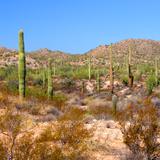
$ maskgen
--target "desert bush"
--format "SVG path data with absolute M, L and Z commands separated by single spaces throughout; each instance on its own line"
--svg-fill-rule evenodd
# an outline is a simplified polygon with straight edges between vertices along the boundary
M 146 85 L 148 93 L 149 94 L 151 94 L 153 90 L 153 88 L 154 88 L 156 84 L 156 80 L 154 75 L 150 75 L 150 77 L 149 75 L 146 81 Z
M 132 156 L 137 155 L 144 155 L 145 159 L 151 160 L 160 158 L 160 143 L 158 139 L 160 136 L 160 125 L 159 120 L 158 109 L 153 106 L 150 101 L 149 99 L 139 102 L 139 104 L 135 105 L 131 105 L 129 106 L 123 111 L 119 114 L 119 119 L 118 117 L 120 124 L 122 133 L 123 133 L 124 142 L 129 148 L 132 153 Z
M 6 108 L 6 107 L 9 103 L 9 101 L 8 94 L 2 93 L 4 94 L 0 93 L 0 108 Z
M 127 86 L 128 84 L 128 77 L 126 75 L 122 75 L 121 78 L 123 84 Z
M 141 73 L 138 69 L 135 74 L 135 80 L 137 81 L 141 80 L 142 75 L 142 71 Z
M 140 64 L 142 65 L 138 65 L 138 67 L 137 67 L 140 73 L 142 74 L 151 73 L 153 70 L 153 66 L 152 66 L 149 64 Z
M 35 87 L 27 87 L 26 90 L 26 96 L 32 98 L 30 97 L 38 98 L 39 100 L 43 99 L 42 100 L 47 98 L 47 91 L 46 90 L 41 88 L 42 87 L 38 87 L 34 86 Z
M 59 76 L 64 78 L 67 77 L 68 78 L 73 77 L 73 73 L 72 66 L 70 65 L 65 65 L 57 67 L 56 71 L 57 70 L 56 74 L 57 72 Z
M 77 68 L 75 72 L 73 74 L 73 78 L 76 79 L 88 79 L 88 69 L 87 71 L 86 67 L 81 67 Z
M 5 68 L 0 68 L 0 80 L 5 80 L 6 76 L 6 72 Z
M 63 110 L 65 105 L 66 105 L 67 97 L 66 98 L 65 94 L 61 93 L 58 93 L 54 95 L 53 98 L 53 102 L 54 106 L 60 110 Z
M 90 103 L 89 104 L 88 113 L 92 115 L 97 119 L 111 119 L 113 112 L 112 108 L 110 107 L 109 106 L 107 103 L 100 100 L 94 100 Z
M 30 128 L 26 125 L 24 116 L 22 115 L 14 109 L 9 108 L 9 110 L 7 110 L 1 115 L 0 120 L 0 159 L 5 160 L 9 159 L 12 160 L 43 160 L 41 159 L 50 160 L 77 160 L 86 155 L 89 148 L 88 145 L 88 141 L 91 136 L 91 131 L 87 129 L 84 125 L 82 120 L 74 117 L 74 121 L 71 117 L 71 113 L 77 113 L 77 110 L 71 110 L 65 113 L 69 116 L 61 117 L 57 122 L 50 122 L 50 124 L 44 128 L 36 128 L 34 132 L 34 128 Z
M 68 107 L 68 109 L 64 112 L 65 113 L 61 115 L 58 119 L 61 121 L 67 120 L 74 121 L 83 121 L 84 118 L 86 113 L 85 111 L 76 107 Z
M 62 90 L 63 89 L 70 91 L 74 89 L 75 89 L 75 81 L 73 79 L 69 78 L 67 78 L 63 79 L 63 81 L 61 83 Z
M 18 73 L 18 69 L 14 66 L 10 66 L 6 68 L 5 69 L 6 75 L 5 79 L 6 81 L 13 80 L 18 80 L 18 75 L 17 77 Z
M 6 86 L 7 84 L 7 88 L 10 92 L 17 93 L 18 93 L 18 83 L 19 85 L 18 80 L 8 80 Z

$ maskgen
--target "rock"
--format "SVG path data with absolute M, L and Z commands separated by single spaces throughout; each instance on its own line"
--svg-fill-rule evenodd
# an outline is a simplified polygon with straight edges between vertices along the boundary
M 116 94 L 119 96 L 124 96 L 130 94 L 131 92 L 128 86 L 127 88 L 125 88 L 121 90 Z
M 94 88 L 93 84 L 89 81 L 87 81 L 86 84 L 86 89 L 91 95 L 93 93 L 94 89 Z
M 118 129 L 118 124 L 112 120 L 107 121 L 105 120 L 95 120 L 95 119 L 91 121 L 93 122 L 89 124 L 85 124 L 87 125 L 87 128 L 93 128 L 91 127 L 95 128 L 94 135 L 93 139 L 98 142 L 101 143 L 106 143 L 104 142 L 109 141 L 122 140 L 123 136 L 119 128 Z
M 160 99 L 157 97 L 153 97 L 151 100 L 151 101 L 156 107 L 160 108 Z
M 51 108 L 47 111 L 47 114 L 51 114 L 55 116 L 56 117 L 60 116 L 61 114 L 62 116 L 62 112 L 57 109 L 58 108 L 53 107 Z

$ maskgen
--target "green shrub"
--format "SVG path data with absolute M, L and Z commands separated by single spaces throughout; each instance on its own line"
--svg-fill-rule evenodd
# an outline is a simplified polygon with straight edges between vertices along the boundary
M 27 87 L 26 90 L 26 96 L 28 97 L 32 97 L 40 99 L 46 99 L 47 97 L 47 93 L 45 92 L 48 92 L 40 87 L 33 86 L 35 87 Z
M 6 69 L 2 68 L 0 68 L 0 80 L 5 80 L 6 76 L 7 76 L 6 73 Z
M 128 79 L 127 75 L 122 75 L 124 76 L 121 76 L 122 83 L 127 86 L 128 84 Z
M 8 80 L 6 85 L 7 85 L 8 92 L 9 91 L 14 93 L 18 93 L 18 80 Z
M 6 76 L 4 77 L 6 81 L 13 80 L 18 80 L 18 76 L 16 75 L 18 75 L 18 71 L 17 68 L 14 67 L 14 66 L 10 66 L 6 68 L 3 70 L 3 76 Z
M 140 80 L 142 76 L 142 71 L 141 73 L 138 69 L 135 74 L 135 80 L 139 81 Z
M 140 64 L 142 65 L 138 65 L 137 67 L 141 75 L 142 74 L 151 73 L 153 71 L 153 67 L 149 64 Z
M 149 75 L 146 81 L 146 85 L 147 89 L 149 95 L 152 93 L 153 89 L 154 88 L 156 84 L 156 80 L 154 75 L 150 75 L 150 77 Z

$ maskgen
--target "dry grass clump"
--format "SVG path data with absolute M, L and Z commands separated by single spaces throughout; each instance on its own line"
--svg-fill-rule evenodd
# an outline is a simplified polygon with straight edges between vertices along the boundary
M 66 95 L 61 93 L 58 93 L 54 95 L 53 98 L 53 105 L 60 110 L 64 110 L 64 108 L 66 105 L 67 99 Z
M 93 100 L 93 101 L 89 103 L 89 107 L 88 110 L 89 114 L 93 115 L 96 119 L 111 119 L 112 117 L 113 110 L 112 109 L 106 101 L 101 100 L 97 99 L 98 100 Z
M 1 109 L 5 108 L 5 107 L 9 102 L 8 96 L 9 95 L 5 94 L 0 93 L 0 107 Z

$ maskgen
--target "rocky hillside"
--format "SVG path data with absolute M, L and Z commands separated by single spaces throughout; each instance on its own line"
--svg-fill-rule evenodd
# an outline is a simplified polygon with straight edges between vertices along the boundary
M 160 53 L 160 41 L 149 40 L 141 39 L 127 39 L 129 40 L 124 40 L 113 44 L 113 52 L 116 60 L 118 61 L 125 60 L 128 51 L 128 47 L 129 45 L 132 49 L 132 61 L 133 63 L 144 62 L 153 62 L 151 61 L 155 59 L 155 57 L 158 57 Z M 109 46 L 107 45 L 100 45 L 100 46 L 94 49 L 93 49 L 86 53 L 87 54 L 91 55 L 94 57 L 104 57 L 108 58 L 109 48 Z
M 129 40 L 124 40 L 113 44 L 113 52 L 115 60 L 116 61 L 120 63 L 125 61 L 127 54 L 129 45 L 132 49 L 132 63 L 150 63 L 154 62 L 155 57 L 158 57 L 160 52 L 160 41 L 149 40 L 141 39 L 127 39 Z M 109 45 L 101 45 L 96 48 L 89 51 L 81 55 L 77 55 L 66 53 L 59 51 L 53 51 L 46 49 L 46 48 L 31 52 L 27 55 L 26 62 L 27 60 L 27 65 L 31 68 L 36 68 L 46 64 L 49 57 L 58 61 L 72 61 L 72 64 L 76 64 L 74 62 L 78 64 L 83 64 L 85 63 L 81 63 L 85 58 L 88 54 L 95 58 L 95 60 L 99 59 L 103 60 L 104 63 L 107 63 L 109 49 Z M 8 65 L 16 65 L 17 63 L 18 55 L 16 50 L 6 49 L 8 48 L 1 47 L 0 50 L 0 67 L 4 67 Z
M 59 51 L 53 51 L 46 48 L 42 49 L 40 49 L 36 51 L 31 52 L 30 55 L 32 58 L 42 61 L 49 59 L 47 58 L 60 59 L 58 58 L 64 59 L 68 58 L 70 55 L 67 53 L 66 53 Z

